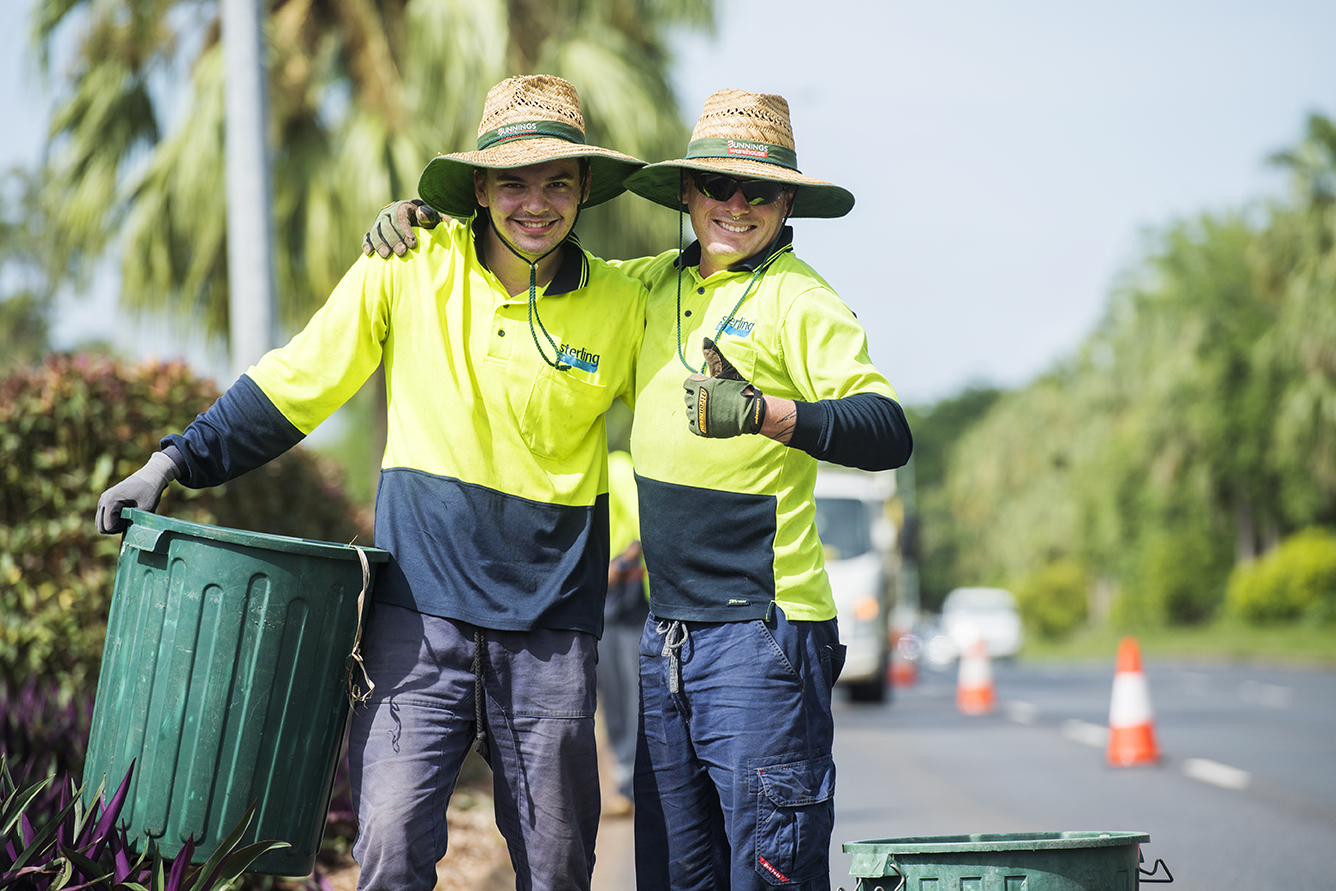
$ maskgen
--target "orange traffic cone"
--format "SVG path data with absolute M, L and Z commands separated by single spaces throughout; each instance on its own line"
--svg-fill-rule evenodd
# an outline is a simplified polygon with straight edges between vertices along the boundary
M 1122 639 L 1119 646 L 1111 700 L 1107 760 L 1111 766 L 1129 766 L 1153 764 L 1159 761 L 1160 756 L 1155 740 L 1148 686 L 1142 663 L 1137 639 L 1129 636 Z
M 979 715 L 991 713 L 994 709 L 996 700 L 995 691 L 990 662 L 985 643 L 980 637 L 972 643 L 960 659 L 957 694 L 956 700 L 959 711 L 967 715 Z
M 917 666 L 915 658 L 907 653 L 907 642 L 912 642 L 914 638 L 901 635 L 892 635 L 893 645 L 891 649 L 889 679 L 892 686 L 901 689 L 913 686 L 917 680 Z
M 892 686 L 899 689 L 903 689 L 913 686 L 917 680 L 917 668 L 914 662 L 894 651 L 891 656 L 890 679 Z

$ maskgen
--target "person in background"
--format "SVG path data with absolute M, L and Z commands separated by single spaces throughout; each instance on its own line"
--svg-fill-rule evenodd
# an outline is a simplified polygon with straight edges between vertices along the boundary
M 638 159 L 585 143 L 579 96 L 564 79 L 538 75 L 506 79 L 487 94 L 475 151 L 437 156 L 418 183 L 423 202 L 456 218 L 437 225 L 413 254 L 388 260 L 359 258 L 306 328 L 285 346 L 266 354 L 181 434 L 168 435 L 143 469 L 102 494 L 96 524 L 106 534 L 124 529 L 123 506 L 152 510 L 171 479 L 193 488 L 217 485 L 261 465 L 300 441 L 355 392 L 383 361 L 388 399 L 388 436 L 376 500 L 376 545 L 392 555 L 380 576 L 362 647 L 373 690 L 368 705 L 354 710 L 349 743 L 361 889 L 428 890 L 437 884 L 435 865 L 447 849 L 446 809 L 469 747 L 476 744 L 493 769 L 496 815 L 521 889 L 589 889 L 601 802 L 594 728 L 596 641 L 602 629 L 609 548 L 605 413 L 617 397 L 630 402 L 647 296 L 643 286 L 582 250 L 572 231 L 581 208 L 615 198 Z
M 630 453 L 618 450 L 609 454 L 609 509 L 611 548 L 604 630 L 599 647 L 598 680 L 606 725 L 614 762 L 615 779 L 620 796 L 603 812 L 617 815 L 630 813 L 633 796 L 633 781 L 639 721 L 639 643 L 648 614 L 647 585 L 639 533 L 639 511 L 633 467 Z

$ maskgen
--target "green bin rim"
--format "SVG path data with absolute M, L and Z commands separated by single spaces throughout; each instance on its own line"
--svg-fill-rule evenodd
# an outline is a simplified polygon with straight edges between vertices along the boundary
M 1149 833 L 1130 831 L 1063 831 L 1055 832 L 991 833 L 874 839 L 843 843 L 843 853 L 869 853 L 878 855 L 1053 850 L 1119 846 L 1149 842 Z
M 357 560 L 356 551 L 361 550 L 372 564 L 389 562 L 390 552 L 373 547 L 349 545 L 201 524 L 128 507 L 121 510 L 122 517 L 130 520 L 132 524 L 161 532 L 169 532 L 209 540 L 285 553 L 336 559 Z

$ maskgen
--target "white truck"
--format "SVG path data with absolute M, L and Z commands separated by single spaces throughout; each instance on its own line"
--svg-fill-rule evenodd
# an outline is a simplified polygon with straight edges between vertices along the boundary
M 888 693 L 888 672 L 890 656 L 890 613 L 896 598 L 901 561 L 898 554 L 896 528 L 888 512 L 896 492 L 894 471 L 866 472 L 823 465 L 819 469 L 815 490 L 816 525 L 825 552 L 825 564 L 837 609 L 841 642 L 847 647 L 846 661 L 839 681 L 854 702 L 884 702 Z

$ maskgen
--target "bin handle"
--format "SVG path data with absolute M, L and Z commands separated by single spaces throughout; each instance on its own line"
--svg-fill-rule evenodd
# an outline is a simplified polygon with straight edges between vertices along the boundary
M 350 705 L 354 707 L 368 703 L 376 686 L 368 675 L 360 649 L 360 642 L 362 634 L 365 599 L 370 585 L 370 575 L 369 562 L 362 547 L 352 546 L 358 555 L 362 571 L 362 587 L 357 599 L 358 618 L 353 647 L 349 657 L 348 693 Z M 360 670 L 365 687 L 364 693 L 355 678 L 356 670 Z
M 899 882 L 892 888 L 886 888 L 881 885 L 874 885 L 867 891 L 901 891 L 906 885 L 906 878 L 904 873 L 900 870 L 892 858 L 888 857 L 885 863 L 885 867 L 894 870 Z M 863 889 L 861 877 L 856 891 Z
M 167 536 L 168 530 L 154 529 L 147 526 L 132 523 L 125 531 L 123 538 L 123 544 L 151 553 L 164 553 L 169 540 Z
M 1148 871 L 1138 865 L 1138 882 L 1147 884 L 1160 883 L 1172 883 L 1174 879 L 1167 865 L 1162 859 L 1157 858 L 1154 863 L 1152 869 Z M 1150 878 L 1157 874 L 1162 866 L 1165 872 L 1166 878 Z M 1144 863 L 1144 857 L 1139 857 L 1139 862 Z

